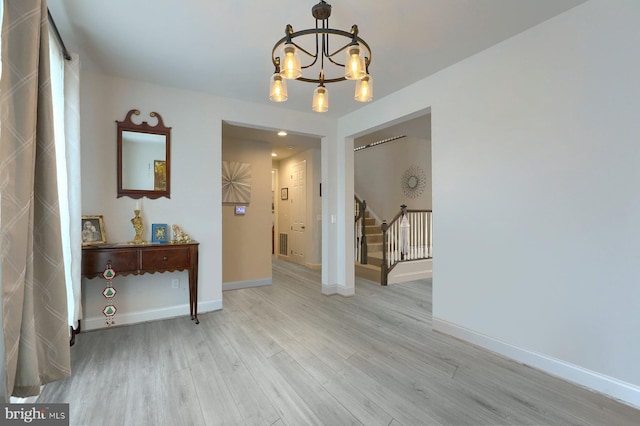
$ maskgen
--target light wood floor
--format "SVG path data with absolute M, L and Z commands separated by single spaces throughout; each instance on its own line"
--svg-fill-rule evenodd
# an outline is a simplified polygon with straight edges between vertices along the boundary
M 331 426 L 357 424 L 370 425 L 640 425 L 640 412 L 607 398 L 431 330 L 431 280 L 425 280 L 385 287 L 358 278 L 355 297 L 322 296 L 319 272 L 285 262 L 274 262 L 272 286 L 224 292 L 224 310 L 200 315 L 200 325 L 195 325 L 186 317 L 78 334 L 72 353 L 72 378 L 46 386 L 38 402 L 70 402 L 71 425 L 288 425 L 293 426 L 322 424 Z

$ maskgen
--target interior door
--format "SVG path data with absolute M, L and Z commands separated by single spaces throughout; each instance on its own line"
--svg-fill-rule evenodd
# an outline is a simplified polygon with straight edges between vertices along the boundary
M 306 161 L 303 161 L 293 166 L 291 178 L 292 190 L 290 195 L 291 211 L 291 228 L 292 234 L 291 259 L 299 263 L 305 263 L 306 224 Z

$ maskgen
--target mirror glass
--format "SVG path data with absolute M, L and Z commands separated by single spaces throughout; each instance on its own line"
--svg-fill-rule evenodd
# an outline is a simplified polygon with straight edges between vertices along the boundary
M 146 197 L 151 198 L 170 197 L 170 128 L 165 127 L 159 114 L 152 112 L 149 116 L 157 118 L 158 124 L 152 127 L 146 122 L 137 125 L 131 121 L 131 116 L 140 114 L 138 110 L 131 110 L 123 122 L 118 121 L 118 197 L 127 196 L 134 198 Z
M 166 137 L 161 135 L 130 131 L 122 131 L 122 182 L 123 188 L 137 190 L 158 190 L 162 191 L 166 190 Z

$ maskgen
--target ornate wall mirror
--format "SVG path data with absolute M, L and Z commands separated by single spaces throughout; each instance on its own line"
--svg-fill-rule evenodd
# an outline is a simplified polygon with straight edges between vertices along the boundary
M 170 198 L 170 140 L 171 128 L 165 126 L 161 117 L 157 112 L 151 112 L 149 116 L 157 118 L 157 123 L 154 127 L 144 121 L 140 124 L 135 124 L 131 119 L 133 115 L 140 115 L 140 110 L 129 110 L 124 121 L 117 121 L 117 198 L 127 196 L 133 198 L 147 197 L 153 199 L 164 197 Z

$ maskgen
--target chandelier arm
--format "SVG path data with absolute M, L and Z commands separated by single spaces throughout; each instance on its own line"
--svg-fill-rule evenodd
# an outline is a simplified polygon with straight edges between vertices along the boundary
M 369 56 L 365 56 L 365 64 L 368 68 L 372 60 L 372 53 L 371 49 L 367 43 L 362 39 L 360 37 L 356 37 L 356 39 L 360 45 L 364 47 L 367 51 L 369 54 Z
M 326 38 L 326 44 L 324 43 L 325 39 L 325 35 L 323 35 L 323 57 L 328 56 L 329 48 L 329 38 L 327 34 Z M 326 19 L 322 21 L 323 25 L 322 29 L 328 29 L 329 27 L 329 17 L 326 18 Z
M 316 53 L 314 54 L 311 53 L 306 50 L 300 46 L 296 43 L 292 41 L 291 43 L 298 49 L 303 52 L 310 57 L 317 59 L 318 55 L 318 51 L 316 48 Z
M 337 82 L 346 81 L 345 77 L 334 78 L 330 79 L 312 79 L 303 77 L 299 77 L 295 80 L 297 81 L 301 81 L 305 82 L 318 84 L 323 83 L 333 83 Z
M 290 35 L 291 39 L 301 36 L 318 33 L 331 34 L 339 35 L 350 39 L 354 39 L 353 38 L 352 34 L 347 31 L 329 28 L 310 28 L 312 29 L 300 30 L 295 32 Z M 286 37 L 283 39 L 286 40 Z
M 280 39 L 274 46 L 272 50 L 272 62 L 275 67 L 276 65 L 276 52 L 280 46 L 281 46 L 289 40 L 299 49 L 314 60 L 311 64 L 301 67 L 304 68 L 308 68 L 317 62 L 318 52 L 318 48 L 315 55 L 302 48 L 292 40 L 297 37 L 314 34 L 316 35 L 325 34 L 332 34 L 341 36 L 353 40 L 353 34 L 347 31 L 329 28 L 313 28 L 294 32 Z M 365 57 L 365 64 L 368 68 L 372 59 L 372 53 L 370 47 L 364 40 L 357 36 L 356 39 L 367 51 L 369 55 Z M 326 55 L 333 64 L 343 67 L 345 66 L 330 59 L 348 47 L 349 43 L 334 52 L 330 55 Z M 328 82 L 330 80 L 324 80 Z
M 299 48 L 301 47 L 293 42 L 294 38 L 311 34 L 330 34 L 339 35 L 353 40 L 352 34 L 346 31 L 336 29 L 328 28 L 325 29 L 321 28 L 313 28 L 311 29 L 301 30 L 293 33 L 280 39 L 274 46 L 272 50 L 272 61 L 275 65 L 275 53 L 281 45 L 282 46 L 289 39 L 291 39 L 293 44 Z M 358 37 L 357 40 L 362 43 L 369 52 L 371 57 L 371 52 L 369 46 L 363 40 Z M 314 57 L 314 55 L 305 50 L 302 50 L 311 57 Z
M 324 52 L 326 48 L 325 40 L 328 44 L 328 37 L 324 34 L 321 35 L 322 45 L 322 53 L 320 56 L 321 63 L 320 66 L 320 76 L 321 84 L 325 83 L 324 82 L 324 59 L 325 57 Z
M 302 70 L 303 69 L 306 69 L 312 67 L 317 61 L 318 56 L 314 56 L 314 59 L 310 64 L 306 65 L 301 65 Z
M 345 67 L 345 65 L 333 60 L 331 56 L 326 56 L 329 61 L 333 64 L 337 66 L 344 67 Z
M 288 36 L 285 36 L 277 42 L 274 46 L 272 50 L 272 62 L 274 65 L 275 67 L 276 63 L 276 50 L 283 44 L 287 41 Z
M 311 63 L 307 65 L 301 67 L 304 69 L 308 68 L 312 66 L 317 62 L 319 49 L 319 34 L 315 34 L 315 55 L 313 55 L 314 59 Z M 318 21 L 316 18 L 316 30 L 318 27 Z
M 330 54 L 326 53 L 326 55 L 329 59 L 330 58 L 343 51 L 349 46 L 353 43 L 349 43 L 347 44 L 346 44 L 342 47 Z
M 361 46 L 365 48 L 369 55 L 364 57 L 367 58 L 366 65 L 367 63 L 368 66 L 371 61 L 372 53 L 370 48 L 366 42 L 357 36 L 355 39 Z M 348 43 L 341 48 L 335 51 L 331 54 L 326 54 L 327 57 L 330 58 L 343 51 L 349 46 L 353 44 L 352 43 Z M 333 61 L 332 62 L 337 65 L 344 66 Z
M 343 51 L 353 43 L 350 43 L 345 45 L 341 48 L 335 51 L 331 54 L 324 53 L 329 60 L 332 64 L 342 67 L 346 66 L 345 65 L 336 61 L 332 59 L 335 55 Z M 372 54 L 370 49 L 367 43 L 363 40 L 356 36 L 356 40 L 368 51 L 369 56 L 365 56 L 365 65 L 367 68 L 371 61 Z

